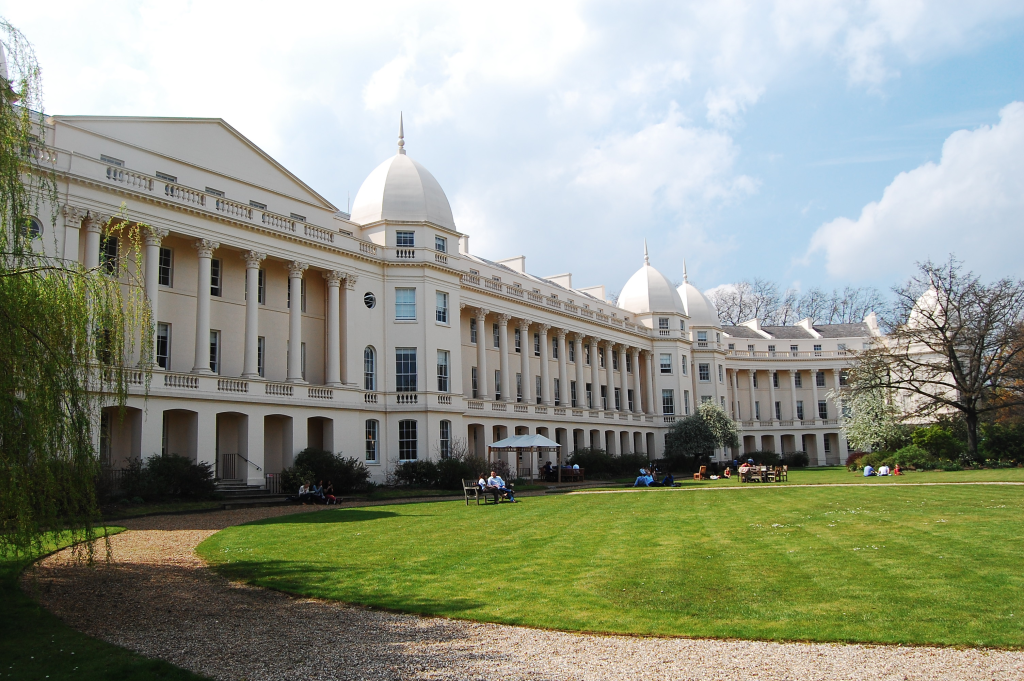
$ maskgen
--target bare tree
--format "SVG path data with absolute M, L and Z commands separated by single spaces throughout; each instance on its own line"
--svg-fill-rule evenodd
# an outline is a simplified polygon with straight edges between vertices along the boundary
M 1021 381 L 1024 376 L 1024 282 L 1004 279 L 985 286 L 972 272 L 963 273 L 961 262 L 950 256 L 948 262 L 938 265 L 929 261 L 918 265 L 918 273 L 904 285 L 893 289 L 895 301 L 882 320 L 887 339 L 859 355 L 859 363 L 852 382 L 855 391 L 885 390 L 889 395 L 902 397 L 902 407 L 908 419 L 927 419 L 943 413 L 960 413 L 967 424 L 969 456 L 977 458 L 979 417 L 993 411 L 1024 405 L 1024 391 Z M 999 401 L 990 399 L 998 392 Z
M 848 287 L 841 291 L 837 289 L 829 292 L 817 287 L 811 289 L 801 297 L 796 308 L 796 316 L 801 319 L 809 318 L 817 323 L 826 324 L 834 324 L 853 323 L 861 321 L 872 311 L 879 310 L 885 303 L 880 293 L 872 287 Z

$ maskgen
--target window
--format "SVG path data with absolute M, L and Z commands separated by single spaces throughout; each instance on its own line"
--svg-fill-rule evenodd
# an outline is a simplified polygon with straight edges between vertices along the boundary
M 713 401 L 713 397 L 708 395 L 704 395 L 702 396 L 701 397 L 701 403 L 702 405 Z
M 820 357 L 821 355 L 822 347 L 819 343 L 813 346 L 814 355 Z
M 257 372 L 260 377 L 265 377 L 265 359 L 266 355 L 265 348 L 266 341 L 264 336 L 258 336 L 257 341 Z
M 495 322 L 492 326 L 492 340 L 494 348 L 500 348 L 500 338 L 499 325 Z
M 103 270 L 108 274 L 115 274 L 117 271 L 118 249 L 118 239 L 116 235 L 109 235 L 104 237 L 101 245 L 100 262 Z
M 370 420 L 365 421 L 365 460 L 368 462 L 376 462 L 378 459 L 378 436 L 379 424 L 377 420 Z
M 375 295 L 371 292 L 367 292 L 363 298 L 364 305 L 369 309 L 373 309 L 375 307 L 376 301 Z
M 823 389 L 826 385 L 825 378 L 825 373 L 822 371 L 818 371 L 815 376 L 816 386 Z
M 552 345 L 551 352 L 551 359 L 559 359 L 558 337 L 552 337 L 551 340 Z
M 841 370 L 839 376 L 839 386 L 846 386 L 848 383 L 848 378 L 849 378 L 847 370 Z
M 517 372 L 516 377 L 517 402 L 522 402 L 523 395 L 522 388 L 522 374 Z
M 521 330 L 518 328 L 514 328 L 514 349 L 516 353 L 521 353 Z
M 772 373 L 772 377 L 773 387 L 777 389 L 777 388 L 781 387 L 779 385 L 778 371 L 773 371 Z
M 684 354 L 681 358 L 681 374 L 685 376 L 688 375 L 688 365 L 689 363 L 687 358 Z
M 621 411 L 622 407 L 621 406 L 621 388 L 614 388 L 614 409 L 617 411 Z
M 823 420 L 828 418 L 827 400 L 818 400 L 818 418 L 823 419 Z
M 258 304 L 266 305 L 266 271 L 263 269 L 258 269 L 258 276 L 257 299 Z
M 560 380 L 557 378 L 553 378 L 553 398 L 555 406 L 561 406 L 561 391 Z
M 869 342 L 866 342 L 862 343 L 862 348 L 863 350 L 867 350 L 871 349 L 871 343 Z
M 711 380 L 710 373 L 710 363 L 698 363 L 698 375 L 699 381 L 704 382 L 708 382 Z
M 470 344 L 477 344 L 477 320 L 474 318 L 470 318 L 469 322 L 470 336 Z
M 669 330 L 669 318 L 659 317 L 658 321 L 658 325 L 659 331 L 662 335 L 667 335 Z
M 602 409 L 607 410 L 608 408 L 608 403 L 607 386 L 600 386 L 601 406 Z
M 599 368 L 605 368 L 606 360 L 605 351 L 598 347 L 599 363 Z
M 823 439 L 823 448 L 826 453 L 831 452 L 831 438 L 827 433 Z
M 224 191 L 219 190 L 209 187 L 205 187 L 205 192 L 212 195 L 220 197 L 224 197 L 225 195 Z
M 797 410 L 796 417 L 799 421 L 804 419 L 804 414 L 803 401 L 799 399 L 796 403 L 796 408 Z
M 478 378 L 478 367 L 474 366 L 471 369 L 471 395 L 474 399 L 479 397 Z
M 442 253 L 447 253 L 447 241 L 445 237 L 437 236 L 435 234 L 435 250 Z
M 837 345 L 837 349 L 840 353 L 844 353 L 847 349 L 847 344 L 845 343 L 838 343 Z
M 680 327 L 680 331 L 684 333 L 686 329 L 685 320 L 681 319 L 679 321 Z
M 398 231 L 396 234 L 396 247 L 415 247 L 415 233 L 410 231 Z
M 170 324 L 164 323 L 158 323 L 156 333 L 156 365 L 165 370 L 169 368 L 170 343 L 171 337 L 171 328 Z
M 585 383 L 585 393 L 587 408 L 593 408 L 593 404 L 592 383 Z
M 222 296 L 222 284 L 221 259 L 211 259 L 211 288 L 210 295 L 219 297 Z
M 103 163 L 120 167 L 124 167 L 124 161 L 107 155 L 101 154 L 100 160 Z
M 791 345 L 790 348 L 791 354 L 792 352 L 794 357 L 798 351 L 798 345 Z
M 542 381 L 542 377 L 538 375 L 535 378 L 535 400 L 537 404 L 542 404 L 542 396 L 543 390 Z
M 632 354 L 626 353 L 625 357 L 626 369 L 627 373 L 632 373 Z
M 539 357 L 540 355 L 540 348 L 541 350 L 540 341 L 540 333 L 534 333 L 533 338 L 533 355 Z
M 759 401 L 755 401 L 755 420 L 761 421 L 759 420 L 761 419 L 760 412 L 760 405 Z
M 444 324 L 448 324 L 448 293 L 438 291 L 436 294 L 436 322 Z
M 706 343 L 707 339 L 707 332 L 705 331 L 698 331 L 697 334 L 697 338 L 698 342 L 701 342 Z
M 671 354 L 667 353 L 660 353 L 660 374 L 672 374 L 672 369 Z
M 448 420 L 441 420 L 439 424 L 439 454 L 442 459 L 446 459 L 450 457 L 451 453 L 451 422 Z
M 417 459 L 417 421 L 413 420 L 403 420 L 399 422 L 399 460 L 406 461 Z
M 591 363 L 591 352 L 590 345 L 583 345 L 584 355 L 584 363 L 589 366 Z
M 297 214 L 293 212 L 290 213 L 290 218 L 300 222 L 306 222 L 306 217 L 299 214 Z
M 500 370 L 495 370 L 494 375 L 494 386 L 495 400 L 502 400 L 501 385 L 501 374 Z
M 618 360 L 619 354 L 613 350 L 611 354 L 612 354 L 612 366 L 613 370 L 618 371 L 619 369 L 619 364 Z
M 775 420 L 781 420 L 781 402 L 777 400 L 774 404 Z
M 671 389 L 662 389 L 662 411 L 663 415 L 674 415 L 674 391 Z
M 776 346 L 771 344 L 769 345 L 768 346 L 768 352 L 773 353 L 777 352 L 776 351 Z
M 574 364 L 576 360 L 575 351 L 576 343 L 575 341 L 567 343 L 568 357 L 568 361 Z
M 396 320 L 416 320 L 416 288 L 396 288 Z
M 733 343 L 729 343 L 728 345 L 728 349 L 731 350 L 735 350 L 735 344 Z
M 263 203 L 251 200 L 249 202 L 250 207 L 256 208 L 260 210 L 267 210 L 267 205 Z
M 795 388 L 802 388 L 802 375 L 799 371 L 795 371 L 793 375 L 794 377 L 794 384 Z
M 302 342 L 300 345 L 300 373 L 303 380 L 306 380 L 306 343 Z
M 748 344 L 747 349 L 749 353 L 754 353 L 755 351 L 755 345 L 751 344 Z
M 173 283 L 173 249 L 161 247 L 159 251 L 159 275 L 158 284 L 162 286 L 172 287 Z
M 725 397 L 723 396 L 721 396 L 721 407 L 724 412 L 726 407 L 725 402 Z
M 367 346 L 364 350 L 364 390 L 369 391 L 376 391 L 376 362 L 375 351 L 373 347 Z
M 438 392 L 446 393 L 449 392 L 450 377 L 449 370 L 449 352 L 444 350 L 437 350 L 437 388 Z
M 210 330 L 210 368 L 212 372 L 216 374 L 219 373 L 220 365 L 220 331 L 216 330 Z
M 720 383 L 724 383 L 724 368 L 722 365 L 718 365 L 718 379 Z
M 170 183 L 177 183 L 177 177 L 173 176 L 156 170 L 155 175 L 157 179 Z
M 631 389 L 627 389 L 627 407 L 629 411 L 634 411 L 634 391 Z
M 417 352 L 416 348 L 396 348 L 396 392 L 417 392 Z
M 23 236 L 30 240 L 40 237 L 43 231 L 43 226 L 40 220 L 33 216 L 26 216 L 21 223 L 21 232 Z
M 690 414 L 690 394 L 688 390 L 683 390 L 683 412 L 686 416 Z
M 578 407 L 577 386 L 577 381 L 570 381 L 570 406 L 574 408 Z
M 757 371 L 755 370 L 751 371 L 753 388 L 758 388 L 758 380 Z
M 721 333 L 717 332 L 716 331 L 715 337 L 716 335 L 716 343 L 720 343 L 721 341 Z

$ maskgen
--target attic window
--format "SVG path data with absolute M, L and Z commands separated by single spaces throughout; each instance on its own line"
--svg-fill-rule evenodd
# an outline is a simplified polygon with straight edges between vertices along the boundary
M 292 212 L 291 214 L 290 212 L 290 217 L 295 220 L 302 222 L 306 222 L 306 217 Z
M 531 290 L 535 293 L 541 293 L 541 292 L 539 288 L 534 288 Z M 518 284 L 517 285 L 518 287 Z
M 480 273 L 479 271 L 474 269 L 469 269 L 470 273 L 474 275 L 479 275 Z
M 101 154 L 100 158 L 101 162 L 120 167 L 124 167 L 124 161 L 116 158 Z
M 552 294 L 549 296 L 553 299 L 557 300 L 558 298 L 557 294 Z
M 212 195 L 220 197 L 225 197 L 225 192 L 209 187 L 205 187 L 205 192 Z
M 170 183 L 177 183 L 177 177 L 158 171 L 156 171 L 155 175 L 157 179 Z
M 495 281 L 500 282 L 501 280 L 500 276 L 496 275 L 492 275 L 492 280 Z
M 262 203 L 250 200 L 249 205 L 254 208 L 261 210 L 267 210 L 267 205 Z

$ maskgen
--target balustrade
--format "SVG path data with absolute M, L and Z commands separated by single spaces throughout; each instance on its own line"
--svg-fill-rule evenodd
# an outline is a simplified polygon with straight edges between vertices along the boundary
M 218 391 L 222 392 L 245 393 L 249 392 L 248 382 L 246 381 L 234 379 L 218 379 L 217 384 Z
M 452 405 L 452 395 L 437 395 L 437 403 L 440 405 L 448 405 L 448 406 Z
M 234 202 L 223 198 L 217 198 L 215 203 L 216 210 L 236 218 L 251 220 L 253 211 L 252 207 Z
M 505 403 L 497 402 L 492 402 L 491 407 L 492 411 L 499 411 L 503 412 L 507 410 L 507 407 Z
M 518 413 L 528 413 L 528 405 L 516 404 L 514 406 L 514 411 Z
M 376 256 L 377 254 L 377 247 L 375 244 L 363 242 L 359 243 L 360 252 L 366 254 Z
M 173 183 L 165 183 L 164 190 L 166 196 L 174 198 L 184 202 L 205 207 L 206 203 L 206 197 L 204 193 Z
M 367 392 L 369 393 L 364 393 L 364 403 L 369 404 L 378 404 L 378 393 L 373 393 Z
M 566 414 L 566 409 L 562 408 L 554 408 L 553 413 L 557 416 L 565 416 Z
M 478 410 L 482 410 L 484 406 L 482 402 L 476 401 L 468 401 L 467 404 L 468 409 Z
M 663 416 L 662 418 L 664 423 L 669 424 L 671 424 L 675 422 L 676 418 L 675 416 Z
M 314 399 L 333 400 L 333 390 L 329 388 L 315 387 L 309 387 L 307 390 L 308 397 Z
M 116 181 L 134 189 L 141 189 L 147 191 L 152 191 L 155 183 L 154 179 L 143 175 L 114 166 L 108 166 L 106 172 L 107 180 Z
M 334 243 L 334 234 L 326 229 L 314 225 L 304 224 L 304 234 L 311 239 L 327 243 Z
M 263 211 L 261 220 L 266 225 L 294 233 L 296 230 L 294 221 L 290 219 Z
M 435 252 L 435 262 L 439 264 L 448 265 L 448 257 L 446 254 L 439 252 Z
M 283 397 L 293 397 L 293 388 L 291 385 L 272 383 L 267 383 L 265 386 L 265 394 L 267 395 Z
M 572 415 L 575 418 L 580 418 L 584 417 L 584 410 L 574 409 L 573 408 Z
M 396 259 L 415 259 L 416 255 L 415 249 L 409 248 L 399 248 L 395 250 L 395 255 Z
M 396 399 L 396 404 L 402 405 L 417 404 L 419 395 L 416 393 L 398 393 L 395 395 Z
M 537 414 L 546 414 L 549 412 L 548 411 L 547 407 L 541 406 L 535 406 L 534 411 Z
M 199 386 L 199 380 L 197 376 L 184 374 L 169 374 L 164 374 L 164 387 L 181 389 L 198 390 Z

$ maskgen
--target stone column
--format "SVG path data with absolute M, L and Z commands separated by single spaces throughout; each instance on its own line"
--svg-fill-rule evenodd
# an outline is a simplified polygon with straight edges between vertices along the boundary
M 500 361 L 500 391 L 502 400 L 506 402 L 514 401 L 515 397 L 511 391 L 508 340 L 508 323 L 511 319 L 511 315 L 501 313 L 496 315 L 499 327 Z M 478 341 L 480 337 L 479 326 L 478 322 Z
M 601 409 L 600 394 L 600 364 L 599 355 L 600 339 L 592 337 L 590 339 L 590 356 L 592 380 L 591 382 L 592 388 L 592 401 L 589 408 L 597 410 Z
M 653 352 L 646 350 L 647 366 L 647 373 L 648 377 L 646 389 L 647 405 L 646 413 L 649 415 L 655 415 L 657 412 L 657 407 L 655 403 L 655 378 L 653 356 Z
M 550 376 L 550 362 L 549 357 L 550 349 L 548 333 L 551 327 L 547 324 L 538 324 L 540 345 L 541 394 L 537 396 L 545 405 L 553 406 L 553 391 Z
M 101 214 L 93 210 L 89 210 L 84 220 L 84 224 L 86 232 L 85 259 L 84 265 L 86 269 L 94 269 L 99 266 L 101 235 L 104 226 L 109 222 L 110 216 Z
M 246 272 L 245 295 L 246 307 L 243 370 L 241 377 L 248 379 L 258 379 L 258 342 L 259 320 L 259 271 L 262 261 L 266 258 L 266 254 L 254 251 L 247 251 L 240 256 L 246 261 Z
M 325 380 L 325 384 L 329 386 L 338 387 L 342 386 L 341 377 L 340 315 L 340 295 L 341 283 L 344 276 L 344 272 L 335 271 L 321 273 L 327 282 L 328 288 L 326 317 L 327 333 L 327 350 Z
M 770 420 L 773 425 L 777 425 L 777 422 L 775 412 L 775 392 L 774 381 L 776 372 L 769 369 L 768 374 L 769 382 L 768 380 L 770 399 L 771 402 L 770 407 Z
M 196 330 L 195 351 L 193 373 L 204 374 L 212 374 L 210 367 L 210 306 L 211 284 L 211 261 L 213 252 L 218 248 L 220 244 L 209 240 L 202 239 L 194 242 L 193 247 L 197 250 L 198 260 L 198 272 L 196 302 Z
M 85 212 L 83 209 L 69 205 L 64 205 L 63 212 L 65 219 L 65 233 L 63 253 L 63 259 L 70 261 L 78 261 L 79 249 L 80 230 L 82 226 L 82 222 Z
M 813 399 L 812 414 L 812 418 L 814 419 L 815 425 L 820 425 L 821 423 L 818 412 L 818 406 L 819 396 L 817 382 L 816 378 L 818 371 L 817 369 L 811 369 L 811 382 Z
M 634 404 L 633 413 L 638 414 L 642 413 L 642 391 L 640 365 L 640 352 L 639 348 L 633 347 L 631 350 L 634 375 L 633 377 L 634 391 Z
M 614 385 L 613 362 L 612 356 L 614 344 L 609 341 L 603 344 L 601 351 L 604 355 L 605 363 L 605 381 L 607 406 L 607 410 L 611 411 L 615 410 L 614 399 Z
M 159 265 L 159 256 L 162 239 L 167 237 L 168 230 L 149 226 L 144 231 L 145 241 L 144 264 L 145 290 L 150 307 L 153 336 L 153 356 L 151 362 L 154 369 L 158 369 L 155 362 L 156 327 L 159 320 L 158 311 Z
M 484 308 L 477 308 L 476 312 L 477 328 L 477 370 L 478 382 L 477 393 L 478 399 L 485 400 L 489 400 L 494 396 L 488 388 L 489 382 L 487 366 L 486 349 L 488 343 L 492 338 L 486 326 L 486 316 L 489 311 Z
M 530 355 L 532 351 L 532 344 L 529 334 L 530 320 L 522 319 L 520 321 L 521 345 L 521 364 L 522 386 L 522 400 L 523 404 L 527 404 L 531 402 L 532 391 L 531 390 L 532 378 L 530 374 Z
M 834 388 L 836 393 L 838 394 L 840 387 L 840 369 L 836 368 L 833 371 Z M 833 404 L 836 419 L 841 419 L 842 415 L 839 403 L 833 398 Z
M 567 346 L 566 339 L 567 331 L 563 328 L 556 330 L 558 347 L 558 369 L 559 391 L 559 402 L 560 406 L 564 407 L 571 404 L 571 395 L 567 367 Z
M 577 408 L 585 408 L 585 385 L 586 381 L 585 376 L 584 358 L 583 343 L 584 334 L 575 333 L 573 341 L 574 345 L 575 366 L 576 382 Z
M 340 326 L 341 378 L 342 383 L 362 385 L 363 361 L 363 353 L 361 349 L 351 346 L 349 328 L 352 323 L 353 312 L 360 303 L 359 297 L 355 292 L 358 279 L 358 275 L 346 272 L 343 283 L 343 290 L 340 291 L 343 305 Z M 378 372 L 381 360 L 378 354 Z
M 749 420 L 753 421 L 757 420 L 755 403 L 756 399 L 754 382 L 755 380 L 755 369 L 749 369 L 750 396 L 749 400 L 750 408 L 750 413 Z
M 791 387 L 791 396 L 792 418 L 795 424 L 798 419 L 797 412 L 796 381 L 799 371 L 790 369 Z
M 816 450 L 816 466 L 826 466 L 827 464 L 824 448 L 824 438 L 823 433 L 819 432 L 814 434 Z
M 301 286 L 304 273 L 309 264 L 293 261 L 289 265 L 290 302 L 289 311 L 289 345 L 287 375 L 287 383 L 306 383 L 302 376 L 301 365 L 302 324 Z
M 620 376 L 620 411 L 625 412 L 629 412 L 628 394 L 629 384 L 626 362 L 626 353 L 627 347 L 622 344 L 617 345 Z

